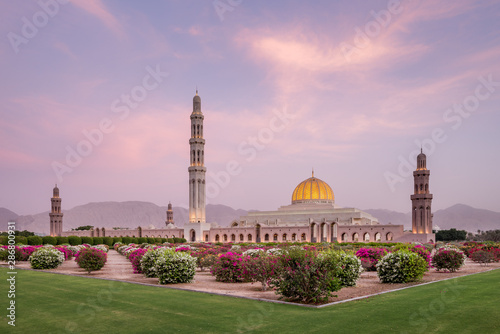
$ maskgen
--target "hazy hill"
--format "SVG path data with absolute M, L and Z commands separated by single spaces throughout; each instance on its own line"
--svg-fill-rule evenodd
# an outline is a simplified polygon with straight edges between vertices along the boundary
M 434 212 L 433 224 L 438 226 L 442 229 L 446 229 L 455 228 L 472 232 L 477 232 L 477 230 L 491 230 L 500 229 L 500 212 L 474 208 L 463 204 L 457 204 L 446 209 L 439 210 Z M 411 229 L 411 216 L 410 212 L 406 213 L 402 213 L 388 210 L 376 209 L 363 210 L 378 218 L 380 223 L 403 224 L 407 230 Z
M 106 202 L 90 203 L 75 207 L 69 210 L 63 210 L 64 215 L 63 220 L 63 229 L 68 230 L 84 225 L 92 225 L 96 227 L 103 227 L 107 228 L 118 227 L 124 227 L 135 228 L 138 226 L 147 226 L 152 225 L 158 228 L 164 227 L 165 225 L 167 207 L 161 207 L 149 202 L 130 201 L 128 202 Z M 14 220 L 17 222 L 16 227 L 19 230 L 27 230 L 39 233 L 49 234 L 49 212 L 45 212 L 32 215 L 18 216 L 8 215 L 9 210 L 3 209 L 0 213 L 0 230 L 5 230 L 9 220 Z M 247 213 L 243 210 L 235 210 L 227 206 L 221 205 L 212 205 L 208 204 L 206 210 L 208 222 L 216 222 L 222 226 L 228 225 L 233 219 L 237 219 L 242 215 Z M 174 215 L 174 223 L 181 228 L 188 219 L 188 210 L 180 207 L 173 207 Z M 1 214 L 5 211 L 5 215 Z
M 465 230 L 472 232 L 477 232 L 477 230 L 483 230 L 483 231 L 500 229 L 500 213 L 488 210 L 475 208 L 462 204 L 458 204 L 443 210 L 439 210 L 434 213 L 434 224 L 438 225 L 441 229 L 448 229 L 453 227 L 458 229 Z
M 5 208 L 0 208 L 0 231 L 6 231 L 7 229 L 7 223 L 10 221 L 15 221 L 18 217 L 18 215 L 12 211 Z
M 149 202 L 130 201 L 128 202 L 109 202 L 89 203 L 64 211 L 63 229 L 67 230 L 84 225 L 90 225 L 107 228 L 118 227 L 136 228 L 138 226 L 147 226 L 152 225 L 158 228 L 164 227 L 167 207 L 161 207 Z M 456 228 L 471 231 L 500 229 L 500 213 L 488 210 L 478 209 L 460 204 L 434 212 L 434 224 L 443 229 Z M 27 230 L 39 233 L 49 234 L 49 213 L 45 212 L 32 215 L 19 216 L 8 209 L 0 208 L 0 230 L 6 230 L 8 220 L 13 220 L 17 222 L 16 226 L 17 230 Z M 236 210 L 224 205 L 213 205 L 209 204 L 206 209 L 208 222 L 216 222 L 222 226 L 228 226 L 231 221 L 247 214 L 245 210 Z M 411 218 L 410 213 L 404 213 L 380 209 L 363 210 L 378 218 L 380 223 L 391 223 L 395 225 L 403 224 L 407 230 L 411 229 Z M 179 207 L 174 207 L 174 220 L 177 226 L 182 227 L 188 219 L 187 209 Z

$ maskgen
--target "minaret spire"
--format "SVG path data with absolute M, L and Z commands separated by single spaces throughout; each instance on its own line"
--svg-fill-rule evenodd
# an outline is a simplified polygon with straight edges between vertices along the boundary
M 191 137 L 189 141 L 190 147 L 190 165 L 188 169 L 189 173 L 189 223 L 205 223 L 206 219 L 205 209 L 206 201 L 205 180 L 206 168 L 204 165 L 204 151 L 205 141 L 203 138 L 203 126 L 204 116 L 201 110 L 201 100 L 196 87 L 196 94 L 193 98 L 193 110 L 191 116 Z

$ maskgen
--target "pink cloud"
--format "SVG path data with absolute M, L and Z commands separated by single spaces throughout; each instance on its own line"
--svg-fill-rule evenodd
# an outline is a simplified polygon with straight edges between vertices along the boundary
M 85 0 L 87 1 L 70 0 L 75 6 L 79 7 L 100 20 L 106 26 L 121 38 L 125 37 L 124 29 L 122 25 L 114 15 L 110 13 L 106 7 L 101 0 Z

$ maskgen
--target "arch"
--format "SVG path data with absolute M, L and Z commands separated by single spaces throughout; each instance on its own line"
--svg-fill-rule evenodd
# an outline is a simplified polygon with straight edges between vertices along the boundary
M 244 241 L 244 236 L 245 235 L 241 234 L 239 236 L 239 241 L 242 242 Z
M 261 226 L 260 224 L 256 224 L 255 228 L 256 242 L 260 242 L 261 240 L 261 235 L 260 237 L 261 230 Z
M 330 241 L 332 242 L 337 240 L 338 230 L 338 224 L 336 223 L 332 223 L 331 226 L 331 236 Z
M 317 224 L 313 222 L 312 224 L 311 222 L 310 228 L 311 242 L 317 242 Z
M 418 192 L 418 186 L 419 185 L 415 184 L 415 194 L 419 193 Z
M 423 191 L 423 184 L 420 184 L 420 191 Z
M 223 241 L 226 242 L 228 241 L 228 237 L 227 234 L 224 234 L 223 237 Z
M 426 182 L 425 187 L 425 192 L 428 193 L 428 185 Z
M 234 221 L 231 225 L 231 227 L 237 227 L 238 226 L 238 222 L 236 221 Z
M 216 234 L 215 239 L 216 242 L 219 242 L 220 241 L 220 237 L 219 234 Z
M 247 239 L 247 241 L 252 241 L 253 237 L 252 239 L 252 234 L 248 234 Z
M 236 237 L 235 234 L 231 234 L 231 242 L 235 242 L 236 241 Z
M 302 233 L 301 237 L 301 241 L 305 241 L 306 239 L 306 233 Z
M 393 236 L 392 232 L 388 232 L 386 235 L 386 239 L 387 241 L 391 241 L 393 240 Z
M 282 241 L 287 241 L 287 235 L 285 232 L 282 236 Z
M 209 240 L 209 235 L 207 235 L 209 234 L 205 235 L 205 242 L 208 242 Z
M 376 232 L 374 237 L 375 239 L 375 241 L 381 241 L 381 234 L 380 232 Z
M 365 234 L 364 232 L 363 239 L 365 242 L 369 242 L 370 240 L 370 235 L 367 231 Z
M 321 223 L 319 227 L 320 231 L 319 232 L 319 241 L 324 242 L 328 241 L 327 240 L 327 224 L 325 223 Z
M 196 231 L 193 229 L 191 229 L 190 232 L 190 241 L 192 242 L 196 241 Z
M 348 234 L 346 233 L 342 233 L 341 237 L 341 241 L 343 242 L 347 242 L 348 240 Z
M 296 233 L 293 233 L 291 237 L 292 242 L 293 241 L 296 241 Z
M 359 236 L 357 232 L 353 233 L 352 237 L 352 241 L 357 242 L 359 240 Z
M 265 241 L 269 241 L 269 234 L 265 234 L 265 238 L 264 239 Z
M 278 235 L 276 232 L 273 236 L 273 241 L 278 241 Z

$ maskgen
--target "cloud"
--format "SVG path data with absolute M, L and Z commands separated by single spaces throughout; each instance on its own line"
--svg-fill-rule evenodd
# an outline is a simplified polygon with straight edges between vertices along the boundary
M 125 38 L 125 32 L 123 26 L 113 14 L 111 14 L 101 0 L 88 0 L 84 1 L 74 0 L 70 0 L 74 5 L 80 8 L 99 19 L 102 23 L 106 26 L 118 36 L 121 38 Z

